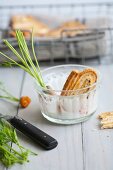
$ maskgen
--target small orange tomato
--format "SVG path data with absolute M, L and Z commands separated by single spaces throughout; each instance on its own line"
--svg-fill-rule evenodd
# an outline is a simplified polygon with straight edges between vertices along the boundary
M 27 96 L 22 96 L 20 99 L 20 101 L 21 107 L 25 108 L 31 103 L 31 99 Z

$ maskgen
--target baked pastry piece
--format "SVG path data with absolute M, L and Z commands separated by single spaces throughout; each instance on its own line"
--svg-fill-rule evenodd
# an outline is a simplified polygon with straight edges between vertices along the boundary
M 29 31 L 22 31 L 24 36 L 24 37 L 29 38 L 31 34 L 31 32 Z M 16 37 L 16 32 L 13 30 L 12 29 L 9 33 L 10 36 L 12 37 Z
M 101 123 L 101 129 L 106 129 L 113 128 L 113 112 L 106 112 L 102 113 L 98 116 L 101 120 L 100 125 Z
M 17 29 L 26 30 L 24 31 L 29 31 L 31 32 L 33 28 L 34 35 L 37 36 L 43 36 L 49 31 L 49 27 L 47 25 L 36 18 L 32 16 L 28 15 L 16 15 L 12 17 L 11 20 L 11 26 L 13 30 Z
M 113 112 L 104 112 L 98 115 L 100 116 L 98 116 L 100 119 L 104 119 L 110 117 L 108 116 L 113 116 Z
M 57 38 L 61 37 L 61 34 L 64 36 L 70 37 L 75 36 L 75 35 L 84 33 L 84 32 L 87 28 L 87 26 L 86 25 L 81 23 L 78 21 L 69 21 L 65 22 L 58 27 L 54 29 L 49 31 L 46 35 L 48 37 L 52 37 Z M 66 30 L 68 31 L 63 31 Z
M 62 91 L 61 95 L 65 95 L 66 96 L 71 95 L 82 94 L 88 91 L 93 89 L 96 86 L 88 87 L 94 84 L 97 80 L 97 72 L 96 74 L 95 70 L 88 68 L 90 69 L 86 69 L 80 72 L 76 71 L 72 71 L 67 79 L 65 84 L 64 85 L 63 90 L 65 91 Z M 73 91 L 68 91 L 71 90 Z M 86 89 L 83 89 L 84 88 Z
M 73 70 L 68 77 L 64 85 L 63 90 L 65 91 L 62 91 L 61 95 L 66 96 L 70 95 L 71 91 L 72 89 L 73 91 L 72 84 L 75 84 L 76 82 L 77 76 L 79 72 L 78 70 Z M 69 92 L 69 90 L 70 90 L 70 91 Z

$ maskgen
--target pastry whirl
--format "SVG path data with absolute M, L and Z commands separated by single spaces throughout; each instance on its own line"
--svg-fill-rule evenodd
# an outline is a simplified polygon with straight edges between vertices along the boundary
M 104 119 L 109 117 L 110 115 L 110 117 L 113 116 L 113 112 L 104 112 L 98 115 L 100 116 L 97 116 L 101 119 Z
M 19 29 L 24 30 L 30 31 L 31 32 L 33 28 L 34 35 L 37 36 L 43 36 L 49 31 L 49 27 L 44 23 L 37 18 L 34 17 L 30 15 L 16 15 L 12 17 L 11 20 L 11 26 L 13 30 Z M 14 32 L 15 34 L 14 30 L 13 32 L 11 32 L 13 36 L 15 36 Z M 28 37 L 28 34 L 27 35 Z
M 74 71 L 72 71 L 67 79 L 66 83 L 64 85 L 63 90 L 65 91 L 62 91 L 61 95 L 66 95 L 64 96 L 72 95 L 81 94 L 93 89 L 96 86 L 92 86 L 95 82 L 96 84 L 97 78 L 97 72 L 96 74 L 95 70 L 89 68 L 87 69 L 86 69 L 80 72 Z M 69 89 L 69 93 L 68 91 Z M 91 86 L 93 87 L 90 87 Z
M 68 77 L 64 85 L 63 90 L 61 94 L 61 95 L 66 96 L 70 95 L 71 94 L 70 90 L 73 90 L 73 85 L 77 84 L 76 83 L 77 77 L 79 73 L 79 71 L 77 70 L 73 70 Z
M 109 129 L 113 128 L 113 121 L 112 123 L 104 124 L 101 126 L 101 129 Z
M 102 113 L 97 117 L 101 119 L 100 125 L 101 123 L 101 129 L 108 129 L 113 128 L 113 112 L 106 112 Z
M 46 37 L 49 37 L 60 38 L 63 31 L 63 35 L 64 36 L 68 37 L 67 36 L 71 37 L 75 36 L 79 34 L 83 34 L 85 30 L 86 31 L 87 30 L 87 26 L 86 25 L 81 23 L 78 21 L 68 21 L 61 24 L 61 25 L 56 28 L 49 31 L 46 35 Z M 63 30 L 68 30 L 66 31 Z

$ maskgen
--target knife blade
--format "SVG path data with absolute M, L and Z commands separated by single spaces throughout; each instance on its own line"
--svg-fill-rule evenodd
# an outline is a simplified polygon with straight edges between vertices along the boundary
M 58 144 L 57 140 L 52 137 L 38 128 L 34 126 L 30 123 L 18 116 L 8 116 L 10 115 L 4 116 L 4 115 L 0 113 L 0 118 L 4 118 L 5 119 L 15 128 L 31 139 L 35 142 L 37 143 L 45 149 L 48 150 L 50 150 L 56 147 Z

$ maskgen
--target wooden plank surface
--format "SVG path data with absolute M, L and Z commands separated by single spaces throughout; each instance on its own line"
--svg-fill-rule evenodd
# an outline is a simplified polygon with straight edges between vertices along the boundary
M 0 81 L 3 82 L 6 88 L 10 93 L 16 97 L 20 97 L 20 93 L 21 85 L 23 77 L 23 71 L 18 68 L 11 69 L 9 68 L 0 68 Z M 7 100 L 0 100 L 0 113 L 3 113 L 5 115 L 13 115 L 17 114 L 18 106 L 19 103 L 17 101 L 16 103 L 5 101 Z M 0 170 L 5 170 L 6 168 L 1 165 L 0 166 Z
M 30 149 L 38 154 L 38 156 L 30 156 L 29 158 L 30 162 L 23 165 L 16 165 L 9 169 L 12 170 L 32 170 L 30 169 L 37 170 L 76 170 L 113 170 L 113 163 L 112 159 L 113 149 L 112 145 L 113 137 L 112 129 L 110 130 L 100 130 L 99 124 L 99 120 L 97 118 L 98 113 L 105 111 L 113 110 L 113 77 L 112 79 L 113 71 L 113 65 L 104 65 L 98 67 L 99 70 L 102 76 L 102 80 L 100 90 L 100 102 L 97 112 L 93 115 L 91 119 L 81 124 L 66 126 L 53 124 L 48 121 L 41 115 L 39 107 L 37 94 L 35 90 L 33 80 L 30 76 L 26 74 L 23 82 L 22 95 L 27 95 L 31 97 L 32 101 L 29 107 L 25 109 L 19 109 L 19 116 L 20 116 L 30 122 L 34 125 L 43 130 L 57 139 L 59 143 L 58 147 L 50 151 L 46 151 L 33 142 L 29 139 L 20 133 L 18 133 L 21 142 L 25 147 Z M 8 87 L 12 92 L 14 94 L 18 96 L 21 90 L 20 90 L 23 74 L 23 72 L 15 68 L 14 70 L 2 69 L 0 68 L 1 73 L 0 78 L 6 82 L 9 86 Z M 17 104 L 15 107 L 11 104 L 6 107 L 6 103 L 4 103 L 4 107 L 1 102 L 0 105 L 1 110 L 4 114 L 9 112 L 14 113 L 14 111 L 17 111 Z M 1 166 L 0 170 L 4 170 Z M 18 88 L 16 88 L 17 86 L 18 83 Z
M 107 111 L 113 111 L 113 69 L 113 65 L 109 66 L 104 65 L 99 67 L 99 70 L 101 74 L 101 80 L 99 101 L 100 103 L 97 111 L 90 121 L 88 121 L 82 124 L 83 138 L 83 142 L 84 162 L 84 170 L 113 170 L 113 162 L 112 158 L 113 150 L 113 129 L 109 130 L 100 130 L 99 123 L 100 123 L 98 119 L 97 118 L 99 113 Z
M 34 88 L 34 84 L 33 80 L 30 76 L 26 75 L 25 81 L 23 88 L 22 95 L 26 95 L 26 94 L 31 97 L 32 101 L 31 105 L 28 108 L 19 110 L 19 116 L 20 116 L 33 124 L 42 130 L 46 132 L 58 140 L 59 143 L 57 148 L 54 149 L 50 151 L 45 151 L 37 145 L 35 144 L 27 138 L 24 138 L 22 135 L 20 136 L 22 144 L 28 148 L 39 154 L 37 157 L 30 157 L 30 163 L 24 164 L 21 168 L 23 170 L 31 170 L 32 168 L 35 170 L 39 169 L 42 170 L 59 170 L 63 169 L 68 170 L 73 170 L 77 169 L 81 170 L 83 169 L 82 162 L 83 162 L 82 157 L 82 151 L 81 130 L 81 125 L 71 126 L 56 125 L 52 123 L 51 123 L 44 118 L 42 116 L 39 109 L 38 98 L 37 94 Z M 21 165 L 16 165 L 15 167 L 11 168 L 11 170 L 15 170 L 19 169 Z

